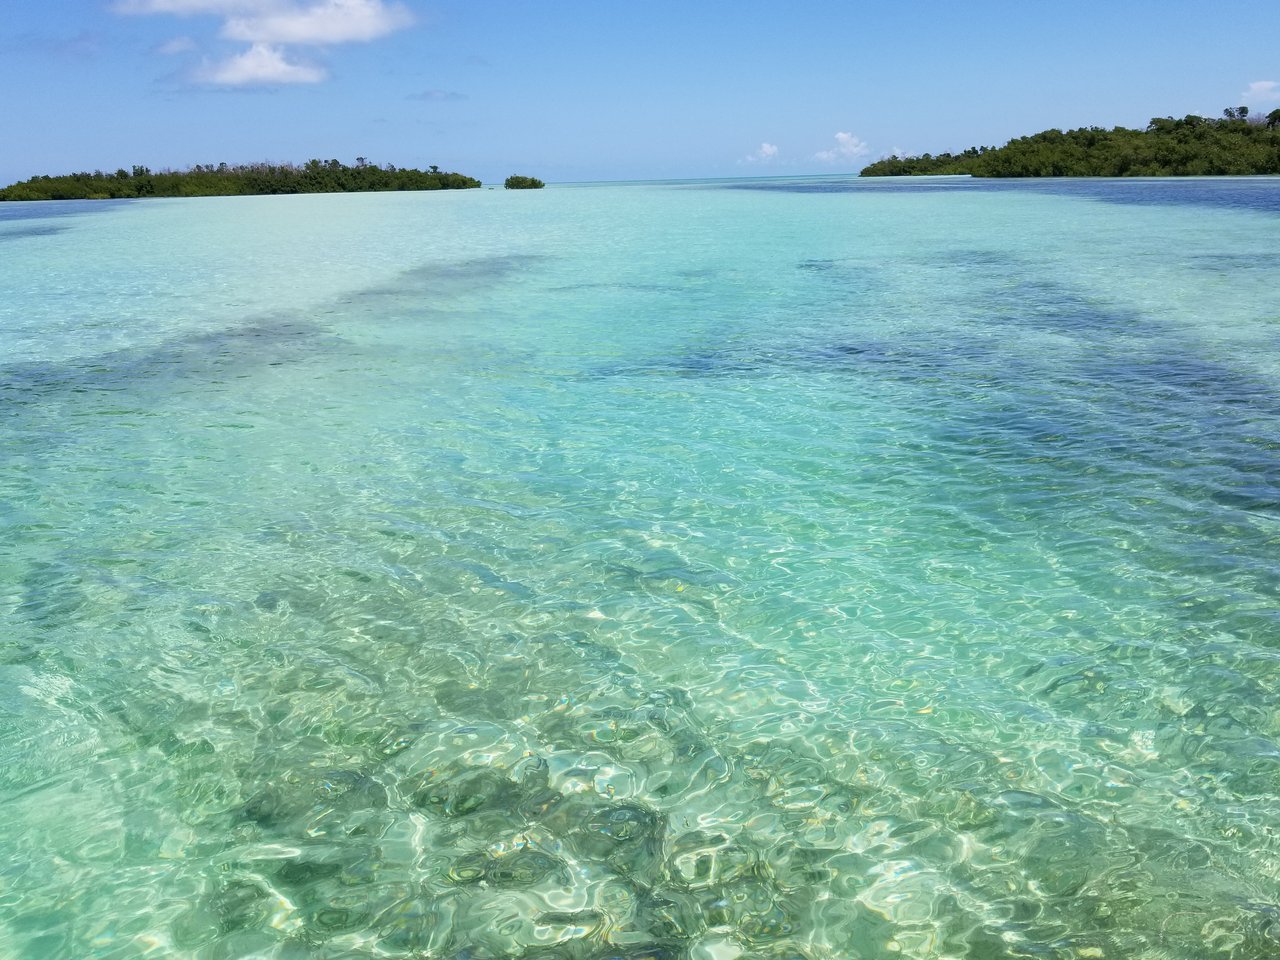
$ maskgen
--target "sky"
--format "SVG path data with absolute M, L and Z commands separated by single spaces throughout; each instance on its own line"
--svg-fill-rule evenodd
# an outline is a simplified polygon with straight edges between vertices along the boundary
M 492 183 L 518 172 L 551 182 L 851 173 L 880 156 L 991 146 L 1051 127 L 1144 126 L 1152 116 L 1217 115 L 1238 104 L 1265 113 L 1280 106 L 1280 3 L 1126 0 L 1051 3 L 1040 0 L 901 0 L 894 2 L 654 0 L 644 3 L 567 0 L 4 0 L 0 33 L 0 185 L 32 176 L 141 165 L 182 170 L 197 163 L 302 162 L 313 157 L 456 170 Z

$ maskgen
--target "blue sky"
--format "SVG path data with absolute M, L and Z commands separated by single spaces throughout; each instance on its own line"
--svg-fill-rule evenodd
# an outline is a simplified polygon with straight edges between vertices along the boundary
M 551 181 L 850 172 L 886 153 L 956 150 L 1054 127 L 1144 125 L 1151 116 L 1208 113 L 1240 103 L 1265 112 L 1280 106 L 1280 3 L 1178 0 L 1061 4 L 1024 0 L 873 3 L 656 0 L 643 4 L 482 0 L 7 0 L 0 24 L 0 100 L 4 105 L 0 153 L 0 184 L 34 175 L 140 164 L 179 168 L 205 162 L 302 161 L 312 157 L 439 166 L 493 181 L 519 171 Z

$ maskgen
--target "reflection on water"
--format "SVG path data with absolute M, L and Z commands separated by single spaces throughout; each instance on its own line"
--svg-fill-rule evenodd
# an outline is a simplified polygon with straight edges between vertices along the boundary
M 244 293 L 265 307 L 212 331 L 166 321 L 105 353 L 57 343 L 66 361 L 4 363 L 0 485 L 0 757 L 0 952 L 12 957 L 545 958 L 1264 958 L 1280 952 L 1280 613 L 1274 276 L 1245 296 L 1219 290 L 1195 252 L 1211 246 L 1224 263 L 1259 242 L 1253 219 L 1220 232 L 1201 210 L 1080 203 L 1034 191 L 915 191 L 846 196 L 638 186 L 549 191 L 515 211 L 501 197 L 380 199 L 315 242 L 368 264 L 369 283 L 285 312 L 279 288 Z M 129 206 L 130 230 L 153 230 L 156 251 L 253 214 L 249 204 L 202 208 L 213 224 L 183 220 L 182 205 Z M 287 224 L 266 206 L 260 226 L 284 239 L 310 208 L 321 232 L 338 198 L 302 198 Z M 110 213 L 28 242 L 77 245 L 113 228 Z M 1116 274 L 1114 263 L 1157 255 L 1162 288 Z M 100 274 L 99 321 L 117 309 L 111 274 Z M 385 252 L 413 228 L 412 250 L 390 265 Z M 1220 308 L 1206 326 L 1192 309 L 1211 295 Z

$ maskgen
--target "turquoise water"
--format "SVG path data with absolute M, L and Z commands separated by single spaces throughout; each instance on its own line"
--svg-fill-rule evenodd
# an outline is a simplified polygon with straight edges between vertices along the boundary
M 1259 958 L 1280 956 L 1280 189 L 1274 180 L 1025 183 L 806 179 L 459 192 L 0 206 L 0 955 L 17 958 L 768 958 Z

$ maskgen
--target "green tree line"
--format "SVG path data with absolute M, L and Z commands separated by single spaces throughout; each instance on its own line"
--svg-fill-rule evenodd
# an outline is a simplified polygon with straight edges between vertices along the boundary
M 145 197 L 181 197 L 456 189 L 481 187 L 481 181 L 459 173 L 441 171 L 435 164 L 427 170 L 374 165 L 360 157 L 352 167 L 333 159 L 324 162 L 315 158 L 301 165 L 261 163 L 242 165 L 198 164 L 185 171 L 166 170 L 155 172 L 142 165 L 109 173 L 100 171 L 75 173 L 61 176 L 38 176 L 0 189 L 0 200 L 131 199 Z
M 1190 115 L 1178 120 L 1171 117 L 1152 118 L 1146 129 L 1088 127 L 1065 131 L 1053 129 L 1009 141 L 1004 147 L 972 147 L 960 153 L 884 158 L 862 169 L 861 176 L 970 174 L 975 177 L 1062 177 L 1187 176 L 1280 174 L 1280 108 L 1264 116 L 1250 116 L 1246 107 L 1224 109 L 1222 118 L 1213 119 Z

